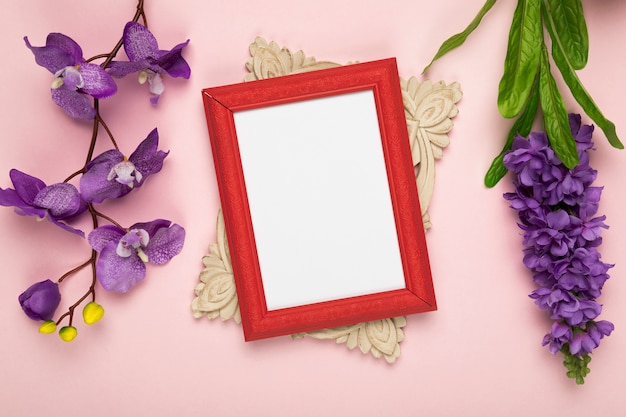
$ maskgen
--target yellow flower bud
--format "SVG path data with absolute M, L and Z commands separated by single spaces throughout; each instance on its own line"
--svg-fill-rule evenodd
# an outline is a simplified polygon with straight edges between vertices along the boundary
M 97 322 L 102 318 L 104 314 L 104 310 L 102 306 L 93 301 L 84 306 L 83 313 L 83 317 L 84 321 L 88 326 Z
M 55 332 L 56 330 L 56 324 L 55 322 L 51 320 L 47 320 L 42 323 L 39 328 L 39 332 L 43 334 L 50 334 Z
M 60 329 L 59 334 L 60 338 L 64 341 L 66 342 L 70 342 L 76 338 L 77 334 L 77 329 L 73 326 L 65 326 Z

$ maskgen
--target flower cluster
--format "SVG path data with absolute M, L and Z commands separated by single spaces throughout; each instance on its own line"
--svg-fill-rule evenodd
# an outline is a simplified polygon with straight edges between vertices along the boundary
M 597 319 L 603 307 L 597 301 L 612 265 L 602 262 L 598 247 L 602 243 L 601 230 L 608 227 L 604 224 L 605 216 L 596 216 L 598 209 L 602 187 L 591 186 L 598 173 L 589 166 L 588 150 L 593 148 L 592 138 L 593 126 L 581 124 L 580 115 L 569 114 L 569 121 L 572 134 L 576 142 L 580 163 L 572 169 L 566 168 L 549 145 L 545 132 L 531 132 L 527 138 L 516 136 L 511 151 L 504 156 L 504 165 L 514 173 L 515 192 L 505 193 L 504 197 L 518 213 L 524 240 L 524 264 L 533 272 L 533 280 L 539 287 L 530 294 L 538 307 L 549 312 L 553 323 L 551 331 L 544 337 L 543 345 L 547 345 L 551 353 L 562 352 L 568 376 L 582 384 L 589 370 L 588 365 L 592 351 L 599 346 L 600 340 L 611 333 L 614 327 L 612 323 Z
M 173 77 L 182 77 L 186 79 L 190 77 L 190 67 L 182 56 L 182 50 L 188 44 L 189 40 L 176 46 L 170 50 L 159 50 L 157 41 L 151 32 L 143 25 L 134 20 L 126 24 L 122 38 L 124 49 L 130 61 L 112 61 L 117 49 L 110 54 L 100 55 L 85 61 L 81 47 L 72 38 L 60 33 L 50 33 L 46 39 L 46 45 L 42 47 L 33 47 L 26 36 L 23 40 L 34 55 L 36 63 L 50 71 L 55 76 L 51 85 L 52 100 L 70 116 L 77 119 L 90 120 L 96 118 L 96 110 L 91 104 L 91 99 L 104 99 L 116 93 L 117 87 L 112 77 L 123 77 L 132 73 L 139 73 L 138 80 L 142 84 L 148 81 L 152 104 L 156 104 L 164 89 L 162 74 L 166 73 Z M 107 60 L 101 65 L 92 64 L 91 60 L 106 56 Z
M 31 319 L 42 322 L 39 328 L 40 333 L 54 333 L 61 322 L 67 318 L 69 323 L 58 330 L 60 338 L 69 342 L 77 336 L 78 331 L 73 324 L 74 310 L 85 302 L 82 313 L 85 324 L 97 323 L 104 314 L 104 308 L 95 301 L 97 281 L 104 290 L 125 293 L 143 280 L 146 274 L 146 263 L 164 264 L 182 251 L 185 237 L 185 228 L 168 220 L 158 219 L 125 227 L 100 211 L 99 205 L 107 200 L 120 198 L 141 187 L 151 175 L 160 172 L 168 153 L 158 149 L 159 135 L 155 127 L 128 157 L 121 152 L 110 129 L 100 115 L 99 100 L 117 93 L 117 86 L 113 78 L 139 73 L 139 83 L 148 82 L 151 95 L 150 101 L 155 105 L 164 90 L 162 75 L 167 74 L 173 77 L 189 78 L 191 69 L 181 54 L 189 41 L 177 45 L 170 50 L 160 50 L 153 34 L 147 29 L 143 0 L 139 0 L 135 17 L 125 25 L 122 37 L 111 52 L 85 59 L 81 47 L 72 38 L 60 33 L 49 33 L 44 47 L 32 46 L 28 39 L 24 38 L 27 47 L 34 55 L 36 63 L 54 74 L 51 89 L 52 100 L 72 118 L 92 121 L 91 140 L 84 165 L 60 182 L 48 186 L 40 179 L 13 168 L 9 174 L 13 188 L 0 189 L 0 205 L 14 207 L 16 214 L 48 220 L 64 230 L 85 238 L 91 247 L 91 254 L 88 260 L 54 280 L 46 279 L 32 285 L 19 295 L 18 300 L 25 314 Z M 92 280 L 84 294 L 59 317 L 53 320 L 61 300 L 60 286 L 65 279 L 88 267 L 92 269 Z M 105 130 L 114 148 L 93 157 L 100 126 Z M 86 236 L 84 232 L 67 223 L 86 214 L 90 215 L 94 229 Z M 129 61 L 113 60 L 123 46 Z M 100 65 L 92 62 L 99 59 L 104 60 Z M 99 225 L 105 219 L 109 224 Z M 70 183 L 75 177 L 77 184 Z

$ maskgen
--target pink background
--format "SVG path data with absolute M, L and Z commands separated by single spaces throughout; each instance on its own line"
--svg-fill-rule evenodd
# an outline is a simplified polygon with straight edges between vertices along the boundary
M 434 226 L 427 235 L 439 311 L 409 318 L 400 359 L 392 365 L 327 341 L 282 338 L 244 344 L 241 328 L 232 322 L 196 320 L 189 311 L 203 256 L 215 236 L 215 220 L 219 203 L 200 93 L 201 88 L 242 81 L 250 43 L 259 35 L 317 58 L 341 62 L 396 57 L 402 77 L 418 76 L 444 39 L 465 27 L 484 0 L 396 1 L 231 1 L 147 0 L 149 25 L 165 49 L 190 37 L 185 56 L 193 69 L 191 80 L 166 79 L 166 91 L 157 108 L 150 107 L 145 86 L 138 86 L 132 76 L 119 82 L 120 93 L 101 103 L 102 113 L 124 151 L 130 152 L 157 125 L 163 149 L 172 150 L 161 173 L 127 198 L 107 203 L 101 209 L 126 225 L 163 216 L 187 227 L 187 240 L 183 252 L 164 267 L 149 266 L 147 281 L 127 295 L 97 293 L 107 312 L 102 322 L 87 328 L 77 316 L 79 338 L 67 345 L 55 335 L 41 335 L 19 307 L 16 297 L 33 282 L 56 278 L 90 256 L 86 243 L 46 222 L 15 216 L 10 208 L 0 209 L 1 247 L 0 314 L 2 318 L 0 416 L 72 415 L 121 416 L 153 415 L 274 416 L 433 416 L 620 415 L 626 405 L 623 389 L 626 313 L 626 269 L 621 262 L 626 248 L 626 219 L 623 215 L 626 153 L 612 149 L 598 129 L 594 137 L 598 146 L 590 161 L 599 171 L 597 185 L 604 185 L 601 209 L 611 227 L 604 235 L 603 260 L 617 263 L 605 288 L 603 318 L 614 321 L 617 329 L 594 354 L 586 384 L 581 388 L 565 377 L 561 360 L 539 344 L 551 324 L 526 295 L 533 289 L 530 274 L 522 265 L 521 240 L 514 213 L 500 195 L 512 188 L 508 179 L 491 190 L 482 186 L 483 174 L 499 150 L 510 123 L 499 116 L 495 103 L 514 0 L 498 2 L 466 44 L 433 66 L 427 77 L 433 81 L 460 82 L 464 94 L 444 158 L 437 165 L 437 184 L 430 212 Z M 26 34 L 34 45 L 44 45 L 46 33 L 60 31 L 76 39 L 88 57 L 111 49 L 134 12 L 135 1 L 38 1 L 4 2 L 0 20 L 3 63 L 0 67 L 1 187 L 9 187 L 8 170 L 15 167 L 53 184 L 81 166 L 90 136 L 90 124 L 71 121 L 49 99 L 50 73 L 36 65 L 22 38 Z M 579 76 L 626 142 L 626 117 L 623 112 L 626 24 L 626 2 L 615 0 L 584 0 L 591 45 L 589 63 Z M 65 301 L 81 292 L 90 279 L 86 270 L 64 283 Z M 568 109 L 580 112 L 567 93 Z M 97 152 L 109 146 L 104 139 Z

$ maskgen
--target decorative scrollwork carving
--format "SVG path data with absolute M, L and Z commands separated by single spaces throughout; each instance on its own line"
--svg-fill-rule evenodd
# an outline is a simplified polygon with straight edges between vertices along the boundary
M 351 350 L 358 346 L 363 354 L 371 353 L 375 358 L 379 358 L 383 357 L 388 363 L 393 363 L 400 355 L 400 347 L 399 343 L 404 339 L 404 333 L 402 329 L 406 324 L 406 317 L 398 317 L 389 319 L 379 320 L 351 325 L 292 335 L 294 339 L 301 338 L 308 336 L 319 339 L 325 339 L 334 340 L 340 344 L 345 344 Z
M 205 315 L 210 319 L 219 317 L 223 320 L 233 319 L 237 324 L 241 323 L 241 318 L 235 284 L 225 231 L 224 220 L 220 209 L 218 216 L 217 227 L 217 243 L 210 244 L 209 254 L 204 256 L 202 260 L 204 267 L 199 276 L 201 282 L 197 284 L 194 290 L 196 297 L 192 302 L 191 306 L 194 317 L 199 318 Z
M 424 225 L 427 230 L 431 225 L 428 209 L 434 191 L 435 179 L 435 160 L 443 157 L 443 148 L 449 145 L 448 134 L 453 126 L 451 119 L 459 112 L 455 104 L 463 97 L 459 83 L 453 83 L 447 86 L 443 81 L 434 84 L 427 80 L 420 83 L 415 77 L 411 77 L 408 81 L 401 78 L 401 88 L 406 117 L 413 162 L 415 166 L 418 190 Z
M 406 80 L 400 79 L 403 100 L 424 225 L 427 230 L 431 225 L 428 209 L 434 191 L 435 175 L 435 160 L 442 158 L 444 148 L 449 144 L 448 134 L 454 125 L 451 120 L 458 112 L 456 104 L 463 96 L 458 82 L 447 85 L 443 82 L 433 83 L 427 80 L 420 83 L 414 76 Z M 217 223 L 217 242 L 210 245 L 209 254 L 203 257 L 204 268 L 200 275 L 200 282 L 194 289 L 196 296 L 191 306 L 194 317 L 198 318 L 206 315 L 210 320 L 219 317 L 223 320 L 231 319 L 240 324 L 241 319 L 226 237 L 223 217 L 220 210 Z M 393 363 L 400 355 L 400 343 L 404 338 L 403 327 L 407 326 L 404 316 L 291 335 L 295 339 L 307 336 L 319 339 L 329 339 L 345 345 L 351 350 L 358 346 L 363 354 L 371 353 L 375 358 L 383 358 L 389 363 Z M 341 64 L 325 61 L 316 61 L 314 57 L 306 57 L 302 51 L 292 52 L 287 48 L 282 48 L 274 42 L 267 43 L 263 38 L 257 37 L 250 47 L 251 58 L 246 62 L 247 74 L 243 80 L 249 81 L 340 66 Z
M 293 53 L 286 47 L 281 48 L 277 43 L 273 41 L 268 44 L 262 37 L 257 37 L 253 43 L 249 47 L 251 57 L 246 63 L 246 67 L 249 72 L 244 78 L 244 81 L 250 81 L 271 78 L 279 76 L 324 69 L 340 66 L 341 64 L 325 61 L 318 62 L 314 57 L 306 57 L 302 50 Z

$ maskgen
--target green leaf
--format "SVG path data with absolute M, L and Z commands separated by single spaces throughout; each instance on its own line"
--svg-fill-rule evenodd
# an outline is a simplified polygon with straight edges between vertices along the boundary
M 503 161 L 504 155 L 510 148 L 510 144 L 509 147 L 504 147 L 502 152 L 495 157 L 490 166 L 486 174 L 485 173 L 484 183 L 486 187 L 491 188 L 495 186 L 506 174 L 508 170 L 504 165 Z
M 583 85 L 575 72 L 575 68 L 561 46 L 563 42 L 560 42 L 559 33 L 555 31 L 554 22 L 546 12 L 546 24 L 552 40 L 552 56 L 565 82 L 568 86 L 573 96 L 580 105 L 585 113 L 593 120 L 596 125 L 602 129 L 610 144 L 614 147 L 620 149 L 624 149 L 624 146 L 617 136 L 615 124 L 607 119 L 600 110 Z
M 563 99 L 559 92 L 554 79 L 551 74 L 548 53 L 545 45 L 543 45 L 541 57 L 539 91 L 541 104 L 544 116 L 544 124 L 548 139 L 557 156 L 561 159 L 565 166 L 571 169 L 579 163 L 575 140 L 572 136 L 567 113 Z
M 496 0 L 487 0 L 486 2 L 478 13 L 465 30 L 452 36 L 443 43 L 434 57 L 428 65 L 423 69 L 422 74 L 427 71 L 434 61 L 440 58 L 452 50 L 462 45 L 470 34 L 478 27 L 482 19 L 493 6 L 496 2 Z
M 539 78 L 537 73 L 529 99 L 521 115 L 515 122 L 509 132 L 504 146 L 499 155 L 495 157 L 485 176 L 484 181 L 485 186 L 491 188 L 497 184 L 506 174 L 508 170 L 504 165 L 503 160 L 505 154 L 511 149 L 513 141 L 516 135 L 527 136 L 531 130 L 537 113 L 539 101 L 539 90 L 538 86 Z
M 534 80 L 540 59 L 543 36 L 541 17 L 541 0 L 518 0 L 518 4 L 514 13 L 509 35 L 507 51 L 504 64 L 504 72 L 499 84 L 498 95 L 498 108 L 503 117 L 512 118 L 519 114 L 527 100 Z
M 553 32 L 558 36 L 553 36 L 553 42 L 559 44 L 552 47 L 560 47 L 574 69 L 579 70 L 585 67 L 587 63 L 589 46 L 588 33 L 582 6 L 581 0 L 544 0 L 544 18 L 549 21 Z

